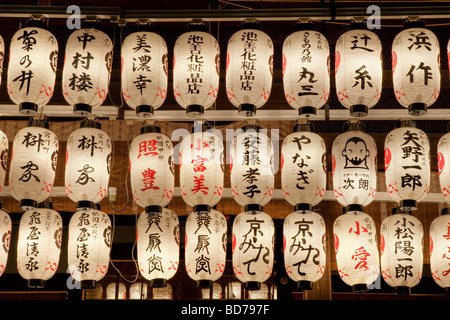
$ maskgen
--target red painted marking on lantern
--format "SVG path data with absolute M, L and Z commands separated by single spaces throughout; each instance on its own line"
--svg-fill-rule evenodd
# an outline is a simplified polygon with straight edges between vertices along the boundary
M 433 96 L 436 101 L 439 95 L 440 91 L 441 90 L 434 89 L 434 91 Z
M 337 199 L 342 196 L 344 195 L 339 191 L 343 188 L 339 187 L 338 189 L 334 189 L 336 199 Z
M 217 195 L 221 196 L 223 192 L 223 188 L 221 187 L 219 187 L 215 186 L 215 189 L 214 194 L 219 194 Z
M 315 195 L 315 196 L 319 195 L 322 199 L 324 197 L 325 189 L 323 188 L 320 189 L 319 187 L 315 187 L 317 188 L 317 191 Z
M 44 180 L 44 183 L 43 181 L 44 185 L 41 189 L 41 191 L 45 191 L 49 193 L 51 192 L 52 188 L 52 184 L 47 184 Z
M 395 95 L 397 99 L 397 100 L 401 100 L 402 97 L 406 95 L 405 94 L 403 91 L 403 86 L 401 87 L 397 90 L 395 91 Z
M 342 101 L 346 98 L 348 98 L 348 96 L 345 91 L 346 91 L 348 90 L 344 89 L 343 90 L 338 92 L 338 98 L 341 102 Z
M 235 96 L 233 92 L 233 88 L 231 88 L 231 89 L 227 91 L 227 96 L 230 101 L 234 98 L 235 98 Z
M 71 191 L 71 184 L 70 184 L 66 186 L 65 189 L 67 195 L 74 193 Z
M 97 88 L 97 95 L 100 97 L 98 98 L 105 99 L 106 95 L 106 91 L 105 89 L 101 89 Z
M 167 90 L 163 89 L 162 90 L 159 86 L 158 88 L 158 92 L 159 91 L 156 96 L 160 96 L 163 99 L 165 99 L 167 95 Z
M 231 189 L 233 196 L 234 197 L 239 195 L 237 191 L 236 192 L 237 186 L 236 186 Z
M 265 88 L 263 88 L 263 93 L 259 96 L 264 98 L 263 99 L 267 101 L 270 95 L 270 91 L 269 90 L 265 90 Z
M 389 184 L 387 187 L 387 191 L 392 194 L 394 192 L 398 192 L 398 189 L 396 187 L 397 182 L 393 183 L 395 184 Z
M 126 89 L 123 93 L 124 99 L 127 103 L 127 100 L 131 98 L 129 94 L 128 93 L 128 89 Z
M 49 97 L 51 97 L 53 94 L 52 88 L 51 87 L 47 87 L 44 85 L 42 85 L 43 89 L 39 91 L 41 92 L 39 93 L 44 93 Z
M 97 272 L 99 272 L 103 274 L 105 274 L 106 273 L 108 269 L 106 265 L 100 266 L 101 265 L 97 265 Z
M 264 194 L 267 195 L 272 196 L 273 194 L 273 192 L 274 188 L 272 187 L 268 188 L 270 187 L 266 186 L 267 192 Z
M 173 89 L 175 97 L 176 96 L 181 96 L 180 92 L 179 94 L 177 90 L 179 86 L 177 84 L 176 88 Z
M 295 99 L 293 95 L 293 92 L 292 92 L 288 94 L 286 94 L 286 96 L 287 102 L 290 103 L 293 101 L 295 101 Z
M 285 188 L 284 186 L 282 190 L 284 195 L 286 196 L 291 195 L 287 192 L 286 188 L 287 190 L 287 186 L 285 186 Z
M 376 92 L 376 94 L 374 96 L 378 102 L 379 100 L 381 95 L 381 91 L 377 89 Z
M 237 269 L 241 266 L 239 265 L 235 266 L 233 266 L 234 273 L 235 275 L 240 274 L 242 275 L 242 272 L 241 272 Z
M 321 98 L 325 102 L 328 100 L 329 96 L 329 92 L 327 92 L 324 90 L 323 89 L 323 94 Z
M 215 88 L 210 85 L 210 89 L 211 89 L 208 93 L 208 95 L 212 95 L 215 99 L 217 97 L 218 89 L 219 88 Z
M 47 261 L 47 267 L 44 269 L 47 270 L 56 271 L 57 269 L 57 264 L 55 262 L 51 263 L 50 261 Z

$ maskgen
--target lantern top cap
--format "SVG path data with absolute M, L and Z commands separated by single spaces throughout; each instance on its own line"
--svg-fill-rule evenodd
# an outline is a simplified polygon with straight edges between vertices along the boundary
M 312 123 L 306 122 L 308 123 L 298 123 L 294 126 L 293 131 L 296 132 L 314 132 L 314 127 Z
M 362 205 L 358 204 L 350 204 L 343 208 L 343 214 L 347 213 L 348 212 L 353 211 L 364 212 L 364 207 Z
M 313 207 L 311 204 L 307 203 L 299 203 L 294 206 L 294 211 L 302 211 L 300 212 L 308 211 L 312 211 Z
M 142 127 L 140 132 L 142 133 L 140 134 L 149 133 L 161 133 L 161 128 L 159 126 L 155 125 L 146 125 Z
M 406 119 L 400 119 L 396 124 L 396 128 L 412 127 L 414 128 L 418 127 L 416 125 L 416 123 L 414 120 Z
M 359 30 L 359 29 L 363 30 L 367 30 L 367 25 L 364 21 L 363 17 L 354 17 L 352 21 L 350 22 L 349 26 L 349 30 Z
M 133 32 L 155 32 L 155 25 L 152 23 L 147 20 L 149 19 L 138 19 L 137 23 L 133 26 Z
M 47 30 L 47 25 L 45 21 L 42 17 L 33 17 L 26 22 L 26 27 L 42 28 L 43 29 Z
M 425 22 L 418 17 L 416 16 L 409 16 L 405 22 L 404 23 L 404 29 L 415 28 L 425 28 Z
M 450 214 L 450 208 L 443 208 L 441 211 L 441 215 L 446 215 Z
M 247 19 L 243 22 L 242 27 L 242 29 L 255 29 L 259 30 L 261 26 L 259 22 L 255 19 Z
M 101 129 L 101 124 L 97 121 L 85 119 L 80 124 L 80 128 L 92 128 Z
M 28 127 L 41 127 L 47 129 L 49 129 L 49 123 L 47 118 L 45 117 L 43 118 L 34 118 L 29 120 Z
M 197 20 L 193 21 L 190 22 L 187 27 L 187 32 L 204 32 L 208 33 L 208 27 L 202 20 L 196 21 Z
M 353 131 L 360 131 L 365 132 L 363 123 L 358 120 L 354 119 L 351 119 L 345 123 L 344 124 L 344 132 Z
M 244 133 L 245 132 L 253 130 L 253 131 L 257 131 L 261 130 L 261 127 L 257 125 L 253 124 L 248 124 L 244 126 L 240 129 L 242 129 Z
M 151 206 L 146 206 L 145 209 L 145 213 L 162 213 L 163 209 L 162 211 L 162 206 L 154 205 L 149 205 Z
M 53 203 L 49 201 L 44 201 L 46 202 L 42 202 L 38 203 L 37 208 L 53 209 Z
M 295 31 L 313 31 L 315 30 L 315 26 L 314 24 L 309 18 L 304 20 L 301 17 L 298 22 L 296 24 L 294 28 Z

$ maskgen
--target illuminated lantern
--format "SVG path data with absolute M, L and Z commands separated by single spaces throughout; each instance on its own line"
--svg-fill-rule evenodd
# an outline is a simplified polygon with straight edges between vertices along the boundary
M 258 126 L 252 125 L 248 125 L 242 128 L 242 132 L 236 135 L 231 143 L 230 150 L 230 177 L 232 193 L 235 201 L 240 205 L 244 207 L 244 211 L 247 211 L 246 205 L 257 205 L 261 207 L 258 210 L 262 211 L 262 207 L 270 201 L 273 195 L 274 185 L 273 152 L 273 147 L 270 139 Z
M 394 208 L 392 215 L 384 219 L 381 226 L 380 247 L 382 277 L 389 286 L 394 287 L 399 294 L 408 294 L 411 288 L 418 284 L 422 277 L 423 263 L 423 228 L 421 222 L 410 214 L 410 211 L 401 210 Z
M 5 186 L 6 173 L 8 160 L 9 150 L 9 142 L 7 137 L 5 133 L 1 131 L 0 132 L 0 196 Z
M 340 277 L 347 285 L 352 286 L 353 292 L 367 291 L 369 285 L 373 283 L 378 278 L 380 270 L 378 249 L 375 222 L 369 215 L 359 210 L 359 206 L 355 206 L 356 210 L 352 210 L 352 206 L 346 210 L 346 213 L 340 216 L 335 220 L 333 228 L 335 250 L 337 265 Z
M 220 50 L 218 42 L 211 34 L 201 31 L 190 31 L 183 34 L 176 40 L 173 55 L 173 88 L 175 98 L 178 104 L 186 110 L 186 114 L 190 116 L 198 116 L 203 114 L 205 110 L 211 107 L 216 100 L 219 86 L 220 60 Z
M 10 55 L 8 69 L 8 76 L 7 90 L 10 98 L 15 104 L 19 105 L 19 112 L 26 114 L 35 114 L 39 108 L 47 104 L 50 100 L 53 94 L 55 82 L 58 57 L 58 43 L 56 38 L 45 28 L 31 26 L 37 22 L 30 22 L 28 27 L 23 28 L 17 31 L 11 39 L 10 50 Z
M 134 138 L 129 149 L 130 175 L 132 194 L 135 201 L 140 207 L 155 206 L 159 206 L 164 207 L 170 202 L 173 196 L 174 185 L 173 150 L 173 146 L 171 140 L 165 135 L 161 133 L 160 127 L 149 125 L 141 128 L 141 134 Z
M 204 288 L 213 288 L 213 282 L 219 279 L 224 272 L 226 260 L 227 232 L 227 222 L 223 214 L 213 209 L 208 211 L 199 210 L 191 212 L 186 220 L 185 235 L 185 263 L 186 271 L 190 278 L 196 281 L 197 287 Z
M 122 44 L 121 51 L 122 66 L 121 70 L 122 84 L 122 91 L 123 97 L 128 106 L 136 110 L 136 115 L 140 117 L 150 117 L 154 115 L 154 110 L 159 108 L 164 102 L 167 96 L 168 74 L 168 55 L 166 43 L 162 37 L 153 32 L 138 31 L 133 33 L 126 37 Z
M 86 120 L 81 123 L 80 128 L 72 132 L 67 140 L 66 151 L 65 174 L 65 187 L 67 195 L 71 200 L 77 203 L 77 208 L 93 208 L 94 203 L 98 203 L 106 196 L 109 181 L 111 160 L 112 145 L 111 140 L 107 133 L 101 130 L 101 126 L 99 122 Z
M 291 205 L 296 206 L 300 204 L 307 204 L 311 206 L 315 206 L 323 199 L 326 188 L 326 148 L 324 140 L 318 134 L 314 133 L 311 124 L 300 124 L 293 128 L 295 132 L 290 134 L 284 139 L 281 149 L 281 179 L 282 189 L 284 197 Z
M 5 45 L 3 37 L 0 36 L 0 74 L 3 70 L 3 67 L 5 55 Z M 1 75 L 0 78 L 0 84 L 2 80 L 2 79 Z
M 111 221 L 107 214 L 97 209 L 88 209 L 84 208 L 76 211 L 72 216 L 69 223 L 68 248 L 68 265 L 69 271 L 72 277 L 81 284 L 81 288 L 88 289 L 96 286 L 96 282 L 102 279 L 108 271 L 111 246 L 111 232 L 112 230 Z
M 377 148 L 374 139 L 369 135 L 363 132 L 362 123 L 349 123 L 348 130 L 340 135 L 334 140 L 332 148 L 332 173 L 334 192 L 336 199 L 342 206 L 355 205 L 360 205 L 359 211 L 363 211 L 362 207 L 369 205 L 373 200 L 375 196 L 377 183 Z
M 224 176 L 223 171 L 223 143 L 221 138 L 220 131 L 212 129 L 203 124 L 197 133 L 197 126 L 194 126 L 193 133 L 185 137 L 182 142 L 180 148 L 180 189 L 182 197 L 186 204 L 192 207 L 194 211 L 197 211 L 196 206 L 207 206 L 211 207 L 217 204 L 221 198 L 223 191 Z M 207 207 L 201 210 L 209 210 Z
M 400 32 L 395 38 L 392 45 L 392 63 L 393 85 L 394 92 L 397 100 L 403 107 L 408 108 L 409 114 L 417 116 L 424 115 L 427 111 L 427 107 L 431 106 L 438 98 L 440 90 L 440 48 L 438 39 L 434 33 L 426 28 L 416 27 L 410 27 Z
M 20 207 L 24 210 L 36 208 L 37 203 L 45 201 L 48 197 L 53 187 L 55 176 L 59 146 L 58 138 L 53 132 L 49 130 L 49 123 L 45 120 L 31 119 L 28 126 L 18 131 L 13 141 L 9 177 L 9 189 L 11 194 L 16 200 L 20 202 Z
M 385 160 L 385 172 L 386 186 L 388 193 L 393 200 L 399 203 L 399 207 L 411 210 L 417 209 L 417 203 L 425 198 L 429 192 L 430 184 L 430 145 L 426 133 L 416 127 L 414 121 L 401 121 L 398 128 L 391 131 L 387 136 L 385 140 L 384 152 Z
M 249 210 L 242 212 L 235 217 L 232 228 L 232 262 L 234 275 L 244 284 L 246 290 L 259 290 L 261 287 L 261 283 L 265 282 L 271 275 L 273 270 L 274 256 L 274 224 L 272 219 L 267 213 L 249 208 Z
M 58 269 L 61 249 L 63 224 L 60 214 L 52 209 L 51 203 L 39 204 L 39 208 L 28 210 L 22 215 L 19 227 L 17 249 L 17 266 L 19 273 L 24 279 L 28 280 L 28 287 L 33 288 L 43 288 L 45 281 L 53 277 Z
M 326 263 L 326 235 L 325 222 L 321 215 L 306 208 L 303 210 L 298 210 L 288 215 L 284 220 L 283 233 L 283 240 L 284 262 L 287 275 L 294 281 L 297 282 L 297 287 L 300 291 L 313 289 L 313 283 L 319 280 L 324 274 Z M 306 248 L 310 249 L 304 250 Z
M 145 211 L 140 214 L 137 224 L 137 244 L 138 264 L 141 275 L 146 279 L 149 280 L 152 287 L 162 287 L 167 285 L 167 281 L 173 277 L 178 269 L 179 261 L 179 247 L 180 243 L 179 234 L 179 223 L 178 216 L 171 210 L 157 206 L 146 206 Z
M 233 105 L 238 108 L 239 114 L 249 117 L 256 115 L 256 110 L 264 105 L 269 98 L 272 86 L 273 70 L 273 60 L 274 50 L 272 41 L 268 35 L 260 30 L 247 28 L 245 28 L 233 34 L 229 40 L 227 49 L 226 72 L 226 88 L 228 98 Z
M 6 268 L 7 264 L 10 245 L 11 238 L 12 224 L 10 216 L 4 211 L 0 209 L 0 246 L 0 276 L 3 274 Z
M 285 97 L 290 106 L 299 110 L 299 115 L 306 114 L 314 114 L 328 101 L 330 90 L 330 55 L 328 41 L 321 33 L 313 30 L 301 30 L 295 32 L 287 37 L 284 42 L 282 50 L 283 58 L 283 84 Z
M 379 101 L 382 90 L 382 47 L 381 42 L 377 35 L 369 30 L 359 29 L 354 29 L 346 32 L 340 36 L 336 43 L 335 58 L 336 93 L 339 100 L 342 105 L 350 110 L 350 115 L 359 117 L 368 115 L 368 110 L 374 106 Z M 355 26 L 359 25 L 358 22 Z
M 447 289 L 450 285 L 450 274 L 448 271 L 450 268 L 449 258 L 450 236 L 449 232 L 450 228 L 450 221 L 449 208 L 444 208 L 441 213 L 441 215 L 433 220 L 430 226 L 430 241 L 429 245 L 430 255 L 430 267 L 432 276 L 435 282 L 441 287 Z
M 100 106 L 108 95 L 113 56 L 113 44 L 109 37 L 104 32 L 91 28 L 83 28 L 74 31 L 67 40 L 62 77 L 62 92 L 67 103 L 73 106 L 73 113 L 77 115 L 85 116 L 92 113 L 93 108 Z
M 450 166 L 449 168 L 450 162 L 450 132 L 441 137 L 438 142 L 437 146 L 437 150 L 438 170 L 440 187 L 443 198 L 447 204 L 450 204 Z

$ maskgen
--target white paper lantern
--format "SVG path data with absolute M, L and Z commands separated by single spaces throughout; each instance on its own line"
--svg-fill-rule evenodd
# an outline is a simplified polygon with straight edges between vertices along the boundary
M 48 207 L 39 208 L 28 210 L 22 215 L 19 226 L 17 249 L 17 266 L 19 273 L 24 279 L 28 280 L 28 287 L 33 288 L 40 288 L 44 287 L 44 282 L 54 276 L 59 266 L 62 238 L 63 223 L 60 214 L 52 209 L 51 205 L 47 203 Z
M 67 140 L 66 151 L 65 174 L 65 187 L 67 195 L 71 200 L 77 203 L 77 208 L 82 208 L 84 207 L 93 208 L 93 204 L 98 203 L 104 198 L 107 192 L 110 175 L 112 145 L 111 140 L 107 133 L 101 130 L 100 123 L 93 121 L 83 121 L 79 129 L 77 129 L 70 134 Z
M 174 189 L 173 146 L 171 140 L 165 135 L 161 133 L 161 129 L 156 126 L 145 126 L 141 128 L 141 134 L 134 138 L 129 149 L 131 190 L 134 200 L 140 207 L 156 206 L 164 207 L 172 200 Z
M 283 44 L 282 52 L 283 58 L 283 84 L 285 97 L 290 106 L 299 110 L 299 115 L 306 114 L 315 114 L 328 100 L 330 92 L 330 58 L 329 45 L 327 39 L 319 32 L 311 30 L 302 30 L 293 33 L 286 38 Z
M 185 232 L 185 263 L 186 271 L 189 277 L 197 282 L 197 287 L 203 288 L 207 287 L 212 288 L 213 282 L 219 279 L 224 272 L 226 260 L 227 232 L 227 222 L 223 214 L 216 210 L 212 209 L 209 211 L 195 211 L 190 213 L 186 221 Z
M 186 204 L 192 207 L 194 211 L 197 211 L 196 206 L 202 205 L 212 207 L 216 205 L 222 197 L 224 180 L 223 165 L 223 143 L 221 138 L 217 131 L 206 126 L 202 126 L 202 130 L 196 131 L 194 126 L 194 132 L 184 138 L 179 149 L 180 157 L 180 189 L 182 197 Z M 204 208 L 201 210 L 208 210 L 208 208 Z
M 53 95 L 56 76 L 56 72 L 58 59 L 58 43 L 56 38 L 47 30 L 43 28 L 30 26 L 21 29 L 16 32 L 11 39 L 8 71 L 7 90 L 10 98 L 15 104 L 19 105 L 19 112 L 26 114 L 35 114 L 39 108 L 47 104 Z
M 341 278 L 347 285 L 352 286 L 354 292 L 363 291 L 367 291 L 369 285 L 373 283 L 378 277 L 380 272 L 379 257 L 375 221 L 367 214 L 360 211 L 348 211 L 336 219 L 333 226 L 335 252 L 338 270 Z
M 45 120 L 36 120 L 34 119 L 30 121 L 29 126 L 18 131 L 13 141 L 10 170 L 9 175 L 9 189 L 11 194 L 16 200 L 20 201 L 20 207 L 24 210 L 32 208 L 36 208 L 37 203 L 45 201 L 48 197 L 53 188 L 57 163 L 59 144 L 57 137 L 53 132 L 48 129 L 49 125 Z
M 418 219 L 407 213 L 400 211 L 384 219 L 381 226 L 380 239 L 380 249 L 382 277 L 388 285 L 395 288 L 400 293 L 409 293 L 411 288 L 418 284 L 422 277 L 423 267 L 423 227 L 421 223 Z
M 10 216 L 4 211 L 0 209 L 0 276 L 3 275 L 7 265 L 9 251 L 11 239 L 12 224 Z
M 91 288 L 95 287 L 97 281 L 101 280 L 107 273 L 109 265 L 109 257 L 112 243 L 111 234 L 111 221 L 107 214 L 97 209 L 79 209 L 72 216 L 69 223 L 68 248 L 68 266 L 70 274 L 75 280 L 80 282 L 82 288 Z
M 437 150 L 438 170 L 440 187 L 443 198 L 447 204 L 450 204 L 450 166 L 449 168 L 450 162 L 450 133 L 447 133 L 440 138 L 437 145 Z
M 424 199 L 428 195 L 430 186 L 430 146 L 428 138 L 425 132 L 415 127 L 415 123 L 411 121 L 402 121 L 399 128 L 393 130 L 387 135 L 384 148 L 385 164 L 385 172 L 386 186 L 388 193 L 394 201 L 399 203 L 400 208 L 408 208 L 414 211 L 417 207 L 417 203 Z
M 186 114 L 190 116 L 198 116 L 203 114 L 205 110 L 210 108 L 216 100 L 219 86 L 220 62 L 220 48 L 218 42 L 211 34 L 201 31 L 189 31 L 179 36 L 175 43 L 173 61 L 173 88 L 175 98 L 178 104 L 186 110 Z
M 295 132 L 290 134 L 284 139 L 281 149 L 281 184 L 284 197 L 291 205 L 296 206 L 302 204 L 308 204 L 313 207 L 322 201 L 326 190 L 326 148 L 324 140 L 317 134 L 312 131 L 312 125 L 299 125 L 295 127 Z
M 154 32 L 138 31 L 127 36 L 122 43 L 121 52 L 122 66 L 121 70 L 122 88 L 123 97 L 128 106 L 136 110 L 136 115 L 140 117 L 150 117 L 154 115 L 154 110 L 159 108 L 164 102 L 167 96 L 168 76 L 168 53 L 166 43 L 162 37 Z
M 374 139 L 369 135 L 362 131 L 361 124 L 350 123 L 349 130 L 336 137 L 333 143 L 332 150 L 332 174 L 334 193 L 337 200 L 344 207 L 351 205 L 359 205 L 363 207 L 369 205 L 373 200 L 375 196 L 377 183 L 377 148 Z M 362 211 L 361 207 L 358 211 Z
M 297 282 L 297 287 L 300 291 L 313 289 L 313 283 L 321 279 L 325 271 L 326 263 L 326 235 L 325 222 L 321 215 L 315 212 L 307 210 L 299 210 L 289 214 L 284 221 L 283 230 L 283 240 L 284 264 L 287 274 L 293 281 Z
M 230 147 L 230 160 L 231 188 L 234 199 L 240 206 L 257 205 L 261 207 L 256 210 L 262 210 L 262 207 L 270 201 L 273 195 L 274 185 L 273 152 L 273 148 L 271 140 L 258 126 L 249 125 L 242 128 L 243 132 L 234 137 Z M 248 209 L 244 208 L 245 212 Z
M 0 132 L 0 195 L 1 195 L 5 188 L 5 183 L 7 166 L 8 162 L 9 150 L 9 142 L 7 137 L 5 133 L 1 131 Z
M 380 98 L 382 90 L 382 45 L 380 40 L 376 34 L 368 30 L 358 29 L 346 31 L 336 42 L 335 57 L 336 92 L 339 100 L 342 105 L 350 110 L 350 115 L 359 117 L 367 115 L 369 109 L 376 105 Z
M 113 45 L 111 39 L 102 31 L 91 28 L 83 28 L 74 31 L 67 40 L 62 77 L 62 89 L 64 97 L 68 104 L 72 105 L 74 114 L 83 116 L 91 114 L 94 108 L 100 106 L 108 95 L 113 56 Z
M 237 215 L 233 223 L 232 232 L 232 259 L 233 271 L 238 280 L 242 282 L 247 290 L 256 290 L 260 289 L 262 283 L 266 281 L 271 275 L 273 271 L 274 255 L 274 224 L 272 218 L 265 212 L 253 210 L 255 211 L 245 211 Z
M 419 116 L 425 114 L 428 107 L 432 105 L 438 98 L 440 90 L 440 48 L 438 39 L 433 32 L 425 28 L 417 28 L 408 28 L 400 32 L 395 38 L 392 45 L 392 63 L 393 85 L 394 92 L 398 102 L 404 107 L 408 108 L 409 114 Z
M 0 34 L 0 74 L 3 70 L 4 65 L 5 51 L 5 45 L 3 37 Z M 1 85 L 2 78 L 0 75 L 0 83 Z
M 141 275 L 146 279 L 149 280 L 152 287 L 162 287 L 167 285 L 167 281 L 175 275 L 178 269 L 179 261 L 179 249 L 180 241 L 178 216 L 171 210 L 157 206 L 147 206 L 144 212 L 140 214 L 137 224 L 137 244 L 138 264 Z
M 450 217 L 448 208 L 443 208 L 441 215 L 433 220 L 430 226 L 430 241 L 429 246 L 431 275 L 436 283 L 441 287 L 447 289 L 450 285 L 450 255 L 449 251 L 450 245 Z
M 233 105 L 238 108 L 240 114 L 250 117 L 256 115 L 256 110 L 264 105 L 269 98 L 272 86 L 273 70 L 273 60 L 274 50 L 272 41 L 267 34 L 259 30 L 246 28 L 233 34 L 229 40 L 227 48 L 226 73 L 226 88 L 228 98 Z

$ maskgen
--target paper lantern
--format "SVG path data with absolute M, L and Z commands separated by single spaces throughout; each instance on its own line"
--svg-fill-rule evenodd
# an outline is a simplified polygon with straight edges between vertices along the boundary
M 232 259 L 233 271 L 238 280 L 242 282 L 247 290 L 259 290 L 261 287 L 261 283 L 265 282 L 271 275 L 273 271 L 274 253 L 274 224 L 272 218 L 265 212 L 254 210 L 242 212 L 236 216 L 233 223 L 232 230 Z
M 196 206 L 205 206 L 212 207 L 218 203 L 221 198 L 223 191 L 224 176 L 223 169 L 223 143 L 221 138 L 217 131 L 206 126 L 202 126 L 202 130 L 196 131 L 194 126 L 194 132 L 184 138 L 179 149 L 180 157 L 180 190 L 182 197 L 186 204 L 192 207 L 194 211 L 197 211 Z M 201 210 L 209 210 L 207 207 Z
M 227 48 L 226 73 L 226 88 L 228 98 L 233 105 L 238 108 L 239 114 L 249 117 L 256 115 L 256 110 L 264 105 L 269 98 L 272 86 L 273 70 L 273 60 L 274 50 L 272 41 L 268 35 L 261 30 L 245 28 L 233 34 L 229 40 Z
M 367 116 L 369 109 L 376 105 L 380 98 L 382 91 L 382 45 L 380 40 L 376 34 L 368 30 L 360 29 L 356 29 L 345 32 L 336 42 L 335 57 L 336 92 L 339 100 L 342 105 L 350 110 L 350 115 L 358 117 Z
M 423 228 L 421 222 L 407 211 L 401 211 L 395 208 L 392 215 L 384 219 L 381 226 L 380 247 L 382 277 L 389 286 L 393 287 L 401 294 L 409 293 L 411 288 L 418 284 L 421 279 L 423 270 Z
M 49 196 L 54 184 L 59 146 L 58 138 L 53 132 L 49 130 L 49 123 L 45 120 L 31 119 L 28 126 L 18 131 L 13 141 L 9 177 L 9 189 L 12 196 L 20 202 L 20 207 L 24 210 L 32 208 L 36 208 L 37 203 L 45 201 Z
M 450 167 L 449 169 L 450 161 L 450 133 L 447 133 L 440 138 L 437 145 L 437 152 L 438 170 L 440 187 L 443 198 L 447 204 L 450 204 Z
M 84 116 L 91 114 L 94 108 L 100 106 L 108 95 L 113 56 L 113 44 L 109 37 L 102 31 L 92 28 L 83 28 L 74 31 L 67 40 L 62 77 L 62 90 L 64 97 L 68 104 L 73 105 L 73 114 Z
M 0 34 L 0 74 L 3 70 L 4 61 L 5 55 L 5 45 L 3 37 Z M 1 85 L 2 78 L 0 75 L 0 83 Z
M 48 30 L 38 27 L 29 26 L 21 29 L 16 32 L 11 39 L 10 50 L 10 54 L 7 78 L 8 78 L 7 89 L 10 98 L 15 104 L 19 105 L 19 112 L 26 114 L 35 114 L 39 108 L 45 106 L 50 100 L 54 91 L 58 58 L 58 43 L 56 38 Z
M 346 213 L 338 217 L 335 221 L 333 227 L 335 251 L 338 271 L 341 278 L 347 285 L 352 286 L 353 292 L 367 291 L 369 285 L 373 283 L 378 277 L 380 272 L 379 257 L 375 221 L 367 214 L 360 211 L 351 211 L 347 210 Z
M 440 287 L 447 289 L 450 285 L 450 255 L 449 251 L 450 245 L 450 217 L 448 208 L 444 208 L 441 213 L 441 215 L 433 220 L 430 226 L 430 237 L 429 241 L 430 265 L 431 273 L 434 280 Z
M 7 166 L 8 162 L 9 150 L 9 142 L 7 137 L 5 133 L 1 131 L 0 132 L 0 195 L 1 195 L 5 188 L 5 183 Z
M 309 210 L 299 210 L 289 214 L 284 220 L 283 229 L 283 240 L 284 264 L 288 277 L 297 283 L 297 289 L 301 291 L 306 290 L 312 290 L 314 282 L 318 281 L 323 276 L 326 265 L 326 232 L 324 220 L 320 214 Z
M 321 33 L 313 30 L 302 30 L 295 32 L 287 37 L 284 42 L 282 50 L 283 68 L 283 81 L 284 93 L 287 101 L 291 107 L 298 109 L 299 115 L 306 114 L 315 114 L 328 100 L 330 92 L 330 55 L 328 41 Z
M 312 125 L 303 125 L 295 126 L 295 131 L 287 136 L 283 141 L 281 149 L 281 179 L 282 189 L 284 197 L 291 205 L 296 206 L 300 204 L 315 206 L 323 200 L 326 188 L 326 148 L 324 140 L 317 134 L 313 132 Z
M 190 116 L 198 116 L 203 114 L 205 110 L 210 108 L 216 100 L 219 86 L 220 62 L 220 48 L 218 42 L 211 34 L 201 31 L 189 31 L 179 36 L 175 43 L 173 61 L 173 88 L 175 98 L 178 104 L 186 110 L 186 114 Z
M 77 203 L 77 208 L 93 208 L 93 203 L 99 203 L 105 196 L 107 192 L 110 174 L 112 143 L 110 138 L 107 133 L 101 130 L 101 126 L 99 122 L 86 120 L 81 123 L 80 128 L 72 132 L 67 139 L 66 151 L 65 174 L 65 187 L 67 195 L 71 200 Z
M 107 214 L 97 209 L 88 209 L 84 208 L 76 211 L 72 216 L 69 223 L 68 248 L 68 266 L 70 274 L 75 280 L 80 282 L 81 287 L 86 289 L 95 287 L 97 281 L 101 280 L 107 273 L 109 265 L 109 257 L 112 243 L 111 234 L 111 221 Z
M 235 201 L 242 206 L 260 206 L 257 210 L 261 211 L 263 206 L 269 202 L 273 196 L 274 184 L 273 153 L 273 147 L 270 139 L 258 126 L 248 125 L 242 128 L 243 132 L 236 135 L 231 143 L 230 150 L 230 177 L 232 193 Z M 244 208 L 245 212 L 249 209 Z
M 392 63 L 393 85 L 394 92 L 397 100 L 403 107 L 408 108 L 409 114 L 419 116 L 427 113 L 427 108 L 433 104 L 438 98 L 440 90 L 440 48 L 438 39 L 433 32 L 425 28 L 414 28 L 407 28 L 399 33 L 395 38 L 392 45 Z
M 1 244 L 0 251 L 0 276 L 3 275 L 7 265 L 9 251 L 11 239 L 12 224 L 10 216 L 4 211 L 0 209 L 0 246 Z
M 165 135 L 161 133 L 160 127 L 156 126 L 145 126 L 141 128 L 141 134 L 134 138 L 129 149 L 131 190 L 135 201 L 140 207 L 155 206 L 159 206 L 164 207 L 170 202 L 173 196 L 174 186 L 173 148 L 171 140 Z
M 179 261 L 179 249 L 180 241 L 178 216 L 171 210 L 157 206 L 147 206 L 144 212 L 140 214 L 137 224 L 137 244 L 138 264 L 141 275 L 146 279 L 149 280 L 152 287 L 162 287 L 167 285 L 167 281 L 173 277 L 178 269 Z
M 212 209 L 209 211 L 194 211 L 189 214 L 186 221 L 185 232 L 185 263 L 186 271 L 189 277 L 197 282 L 197 287 L 204 288 L 206 287 L 213 288 L 213 282 L 219 279 L 224 272 L 226 261 L 227 231 L 227 222 L 223 214 L 216 210 Z
M 424 199 L 429 192 L 430 184 L 430 147 L 427 135 L 421 130 L 415 127 L 414 121 L 401 121 L 398 128 L 391 131 L 387 136 L 385 140 L 384 152 L 385 160 L 385 172 L 386 186 L 388 193 L 393 200 L 399 203 L 399 208 L 408 208 L 414 211 L 417 207 L 417 203 Z
M 154 110 L 159 108 L 164 102 L 167 96 L 168 76 L 168 55 L 166 42 L 161 36 L 153 32 L 138 31 L 131 34 L 124 39 L 121 49 L 121 59 L 122 63 L 121 72 L 123 97 L 128 106 L 136 111 L 136 115 L 140 117 L 150 117 L 154 115 Z
M 342 206 L 355 205 L 361 205 L 359 211 L 363 211 L 362 207 L 369 205 L 373 200 L 375 196 L 377 183 L 377 148 L 374 139 L 363 131 L 361 123 L 350 123 L 347 131 L 341 134 L 334 140 L 332 148 L 332 174 L 334 193 L 337 200 Z
M 63 223 L 60 214 L 52 209 L 51 203 L 46 203 L 41 207 L 34 209 L 28 210 L 23 214 L 20 220 L 18 235 L 17 252 L 17 266 L 19 273 L 24 279 L 28 280 L 28 287 L 33 288 L 40 288 L 44 287 L 44 282 L 54 276 L 59 266 L 62 238 Z

